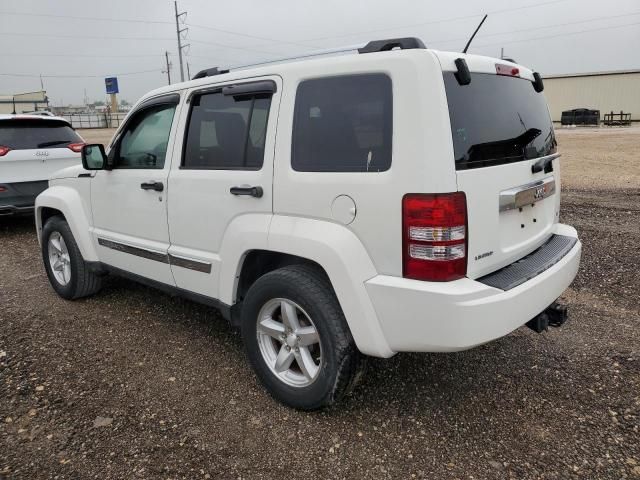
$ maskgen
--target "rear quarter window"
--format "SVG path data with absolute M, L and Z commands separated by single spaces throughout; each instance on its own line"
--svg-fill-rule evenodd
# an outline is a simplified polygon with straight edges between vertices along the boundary
M 393 103 L 391 78 L 383 74 L 360 74 L 307 80 L 300 83 L 297 90 L 294 117 L 292 152 L 292 168 L 297 171 L 320 172 L 378 172 L 388 170 L 391 164 Z
M 38 120 L 8 120 L 0 122 L 0 145 L 6 146 L 13 150 L 22 150 L 44 148 L 62 148 L 71 143 L 79 143 L 83 141 L 81 137 L 67 124 L 60 121 Z

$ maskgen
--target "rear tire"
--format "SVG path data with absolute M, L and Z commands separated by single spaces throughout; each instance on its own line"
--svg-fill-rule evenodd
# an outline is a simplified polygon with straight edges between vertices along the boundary
M 248 359 L 260 381 L 274 398 L 291 407 L 303 410 L 315 410 L 337 402 L 350 392 L 361 377 L 364 366 L 364 358 L 356 347 L 335 294 L 327 277 L 319 268 L 309 265 L 292 265 L 271 272 L 259 278 L 250 288 L 243 303 L 241 325 L 242 334 Z
M 89 296 L 98 292 L 101 287 L 101 278 L 89 269 L 82 256 L 68 224 L 62 216 L 55 216 L 48 219 L 44 226 L 42 233 L 42 255 L 46 271 L 51 285 L 58 295 L 68 300 Z

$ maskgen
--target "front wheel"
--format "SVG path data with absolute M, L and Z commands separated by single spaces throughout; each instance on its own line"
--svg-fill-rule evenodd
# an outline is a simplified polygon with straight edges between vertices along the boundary
M 331 404 L 339 400 L 351 390 L 360 376 L 364 360 L 355 345 L 336 297 L 325 274 L 317 267 L 306 265 L 293 265 L 270 272 L 257 280 L 249 289 L 242 308 L 242 333 L 248 358 L 260 381 L 275 398 L 292 407 L 305 410 L 317 409 Z
M 69 300 L 91 295 L 97 292 L 101 286 L 101 278 L 89 270 L 82 256 L 68 224 L 64 218 L 59 216 L 54 216 L 47 220 L 42 230 L 42 255 L 46 271 L 51 285 L 58 295 Z

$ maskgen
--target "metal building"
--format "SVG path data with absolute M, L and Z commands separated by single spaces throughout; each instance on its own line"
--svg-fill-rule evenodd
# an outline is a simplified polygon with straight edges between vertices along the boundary
M 45 91 L 38 91 L 34 92 L 18 93 L 10 95 L 0 95 L 0 113 L 7 114 L 29 112 L 48 109 L 49 101 Z
M 545 93 L 550 109 L 553 122 L 560 122 L 563 111 L 581 108 L 600 110 L 601 116 L 612 111 L 619 114 L 621 110 L 631 114 L 632 121 L 640 121 L 640 70 L 627 70 L 621 71 L 600 72 L 562 75 L 553 75 L 544 77 Z

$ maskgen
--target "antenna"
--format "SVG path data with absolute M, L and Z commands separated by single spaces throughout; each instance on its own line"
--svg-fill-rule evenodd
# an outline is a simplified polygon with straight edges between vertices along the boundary
M 462 52 L 463 53 L 467 53 L 467 51 L 471 43 L 475 37 L 477 33 L 487 18 L 488 16 L 486 13 L 485 15 L 480 23 L 474 32 L 464 48 Z

